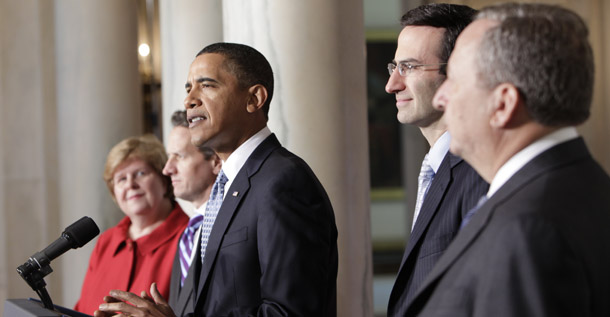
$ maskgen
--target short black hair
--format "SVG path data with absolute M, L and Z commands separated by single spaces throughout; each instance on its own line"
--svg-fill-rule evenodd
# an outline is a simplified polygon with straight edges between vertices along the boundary
M 420 6 L 409 11 L 403 15 L 400 22 L 403 27 L 410 26 L 427 26 L 445 29 L 442 42 L 442 49 L 438 56 L 442 63 L 447 63 L 450 55 L 455 45 L 456 40 L 458 36 L 462 31 L 473 19 L 477 11 L 468 6 L 462 5 L 439 3 L 434 3 Z M 440 74 L 446 75 L 446 66 L 440 67 Z
M 234 43 L 219 42 L 207 46 L 200 51 L 196 56 L 209 53 L 214 53 L 223 55 L 226 59 L 228 68 L 237 78 L 240 85 L 245 88 L 260 84 L 266 88 L 268 97 L 263 106 L 263 111 L 267 120 L 271 100 L 273 95 L 274 84 L 273 73 L 271 66 L 266 58 L 258 51 L 250 46 Z

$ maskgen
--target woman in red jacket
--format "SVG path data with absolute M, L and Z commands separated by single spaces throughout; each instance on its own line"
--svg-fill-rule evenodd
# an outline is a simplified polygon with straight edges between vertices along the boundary
M 174 200 L 173 190 L 170 179 L 161 173 L 167 158 L 166 152 L 160 141 L 151 134 L 139 137 L 133 137 L 123 140 L 111 149 L 106 161 L 104 177 L 111 195 L 125 215 L 118 225 L 107 230 L 99 238 L 90 259 L 89 267 L 83 285 L 80 298 L 75 307 L 76 310 L 92 315 L 111 289 L 121 289 L 140 295 L 142 291 L 148 291 L 152 282 L 156 282 L 159 290 L 164 298 L 168 298 L 171 269 L 179 238 L 188 222 L 188 217 Z

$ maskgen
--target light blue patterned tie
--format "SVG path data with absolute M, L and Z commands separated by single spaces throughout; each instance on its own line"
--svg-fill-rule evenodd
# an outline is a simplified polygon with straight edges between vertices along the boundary
M 418 180 L 418 191 L 416 203 L 412 225 L 412 231 L 414 227 L 422 205 L 425 198 L 426 194 L 435 175 L 434 171 L 428 162 L 428 155 L 427 153 L 423 160 Z
M 202 264 L 204 259 L 207 246 L 210 234 L 217 215 L 220 208 L 222 204 L 224 195 L 225 185 L 227 183 L 228 179 L 221 169 L 214 184 L 206 207 L 204 219 L 202 224 L 201 247 L 201 252 Z

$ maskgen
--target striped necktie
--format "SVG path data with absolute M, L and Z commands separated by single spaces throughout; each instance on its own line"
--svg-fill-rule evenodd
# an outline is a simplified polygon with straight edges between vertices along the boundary
M 222 204 L 224 196 L 224 189 L 225 185 L 229 180 L 221 169 L 214 184 L 206 207 L 204 221 L 203 220 L 202 231 L 201 250 L 202 264 L 204 259 L 207 246 L 210 234 L 217 215 L 220 208 Z
M 199 214 L 191 218 L 181 237 L 179 245 L 180 251 L 181 282 L 181 286 L 182 286 L 187 275 L 191 262 L 192 251 L 193 251 L 195 233 L 200 226 L 203 220 L 203 215 Z
M 428 155 L 427 153 L 423 160 L 418 180 L 418 190 L 416 203 L 412 225 L 412 231 L 414 227 L 422 205 L 425 198 L 426 194 L 435 175 L 435 173 L 433 169 L 430 165 L 428 161 Z

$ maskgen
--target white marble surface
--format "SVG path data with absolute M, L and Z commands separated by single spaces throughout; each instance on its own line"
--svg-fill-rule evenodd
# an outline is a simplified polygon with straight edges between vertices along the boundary
M 142 134 L 142 111 L 137 56 L 137 40 L 136 3 L 122 0 L 84 2 L 76 0 L 55 2 L 56 71 L 57 125 L 59 174 L 60 221 L 67 225 L 85 215 L 91 216 L 103 230 L 116 224 L 122 216 L 111 199 L 102 177 L 106 156 L 111 147 L 126 137 Z M 72 278 L 63 278 L 63 304 L 70 306 L 76 302 L 88 263 L 88 257 L 81 256 L 95 244 L 90 243 L 86 249 L 67 253 L 61 259 L 65 274 Z
M 162 63 L 162 95 L 163 103 L 162 121 L 164 140 L 166 140 L 171 130 L 171 116 L 174 111 L 184 109 L 183 102 L 186 95 L 184 87 L 190 65 L 199 51 L 209 44 L 222 41 L 223 37 L 222 24 L 222 0 L 160 0 L 161 53 Z
M 2 30 L 11 30 L 2 33 L 1 78 L 2 157 L 0 174 L 2 233 L 0 252 L 0 299 L 37 297 L 15 271 L 16 267 L 59 237 L 64 228 L 85 215 L 93 217 L 102 230 L 116 223 L 121 215 L 112 201 L 102 180 L 103 165 L 109 148 L 125 137 L 141 133 L 142 117 L 136 50 L 135 2 L 119 0 L 81 2 L 77 0 L 49 1 L 1 1 Z M 70 306 L 76 302 L 94 242 L 81 249 L 70 251 L 52 262 L 53 273 L 44 279 L 55 303 Z
M 364 45 L 362 6 L 355 5 L 350 1 L 280 1 L 224 0 L 223 6 L 224 41 L 248 44 L 258 49 L 269 59 L 275 74 L 275 91 L 270 110 L 269 126 L 278 136 L 283 145 L 306 160 L 316 173 L 327 190 L 334 207 L 339 234 L 338 312 L 340 316 L 371 316 L 373 312 L 372 297 L 372 278 L 369 199 L 368 154 Z

